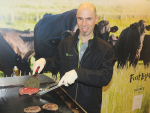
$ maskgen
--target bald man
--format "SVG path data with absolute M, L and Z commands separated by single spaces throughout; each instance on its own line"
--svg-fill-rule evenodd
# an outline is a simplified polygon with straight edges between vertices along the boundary
M 76 14 L 78 28 L 75 34 L 74 35 L 64 39 L 60 41 L 60 42 L 57 49 L 57 53 L 55 57 L 53 58 L 41 58 L 35 62 L 34 61 L 33 68 L 33 72 L 35 71 L 38 66 L 40 66 L 39 73 L 40 73 L 43 68 L 47 68 L 51 71 L 58 71 L 60 74 L 61 80 L 60 78 L 59 86 L 63 85 L 63 87 L 70 96 L 83 107 L 86 112 L 91 113 L 100 113 L 101 106 L 102 100 L 102 87 L 108 85 L 112 77 L 113 71 L 113 69 L 112 60 L 114 56 L 114 52 L 111 45 L 99 38 L 97 34 L 98 28 L 96 24 L 98 20 L 98 16 L 96 14 L 96 9 L 94 5 L 88 2 L 87 2 L 80 5 L 77 11 L 77 16 Z

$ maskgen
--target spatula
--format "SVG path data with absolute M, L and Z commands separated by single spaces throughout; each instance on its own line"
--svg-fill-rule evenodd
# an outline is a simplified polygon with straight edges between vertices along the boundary
M 36 70 L 34 76 L 33 74 L 33 78 L 32 76 L 25 84 L 24 87 L 26 87 L 39 88 L 40 86 L 40 82 L 37 76 L 38 72 L 38 71 L 40 67 L 38 66 Z

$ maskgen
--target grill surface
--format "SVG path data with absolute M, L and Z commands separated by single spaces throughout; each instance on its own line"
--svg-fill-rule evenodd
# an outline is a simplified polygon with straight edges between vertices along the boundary
M 58 88 L 47 93 L 39 97 L 34 94 L 35 95 L 24 95 L 20 96 L 19 93 L 19 89 L 23 87 L 23 85 L 18 85 L 18 83 L 16 87 L 15 83 L 9 86 L 7 85 L 5 86 L 0 84 L 0 113 L 24 113 L 24 108 L 32 106 L 38 106 L 42 109 L 40 113 L 46 113 L 47 111 L 43 110 L 42 107 L 45 104 L 50 103 L 54 103 L 58 105 L 59 109 L 56 111 L 49 111 L 47 112 L 50 113 L 74 113 L 72 112 L 79 113 L 83 113 L 85 112 L 84 109 L 75 102 L 62 88 Z M 40 88 L 44 88 L 48 86 L 50 83 L 54 82 L 53 80 L 49 80 L 49 82 L 47 83 L 42 83 L 40 84 Z M 0 77 L 0 83 L 4 83 L 4 77 L 2 80 Z M 8 83 L 9 81 L 9 79 L 12 80 L 7 78 L 6 77 Z M 18 79 L 22 77 L 18 77 L 17 80 L 20 80 Z
M 47 103 L 54 103 L 58 105 L 59 106 L 59 110 L 54 113 L 72 113 L 72 111 L 67 105 L 60 97 L 55 91 L 51 91 L 47 93 L 40 97 L 38 97 L 35 95 L 24 95 L 20 96 L 18 92 L 21 87 L 14 87 L 10 88 L 0 89 L 0 113 L 23 113 L 24 108 L 31 106 L 40 106 L 42 109 L 42 105 L 46 104 Z M 43 109 L 41 112 L 42 113 L 44 113 Z

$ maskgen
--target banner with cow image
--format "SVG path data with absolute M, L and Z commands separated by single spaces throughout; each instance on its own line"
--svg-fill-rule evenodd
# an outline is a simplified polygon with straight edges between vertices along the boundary
M 40 42 L 34 49 L 33 33 L 35 26 L 44 15 L 49 13 L 54 15 L 61 14 L 67 11 L 73 11 L 73 9 L 77 9 L 80 4 L 87 1 L 85 0 L 75 0 L 77 1 L 63 0 L 59 1 L 53 0 L 36 0 L 36 5 L 34 0 L 28 0 L 24 1 L 14 0 L 6 0 L 4 1 L 0 1 L 0 22 L 1 28 L 9 28 L 5 29 L 9 35 L 3 35 L 7 33 L 1 31 L 0 37 L 0 75 L 5 76 L 1 70 L 5 71 L 7 76 L 12 74 L 12 70 L 15 64 L 19 66 L 22 71 L 21 72 L 27 75 L 29 72 L 32 73 L 32 66 L 35 59 L 30 57 L 35 54 L 35 49 L 39 49 L 38 46 L 42 47 Z M 150 60 L 150 31 L 146 30 L 145 31 L 146 25 L 142 33 L 145 34 L 143 42 L 139 41 L 139 43 L 137 40 L 133 42 L 129 38 L 129 42 L 125 44 L 125 41 L 121 41 L 119 48 L 119 53 L 114 53 L 120 56 L 117 56 L 116 61 L 114 65 L 114 70 L 113 77 L 111 81 L 107 87 L 103 87 L 103 99 L 102 104 L 101 113 L 150 113 L 150 67 L 148 67 Z M 99 20 L 105 24 L 109 22 L 108 26 L 105 26 L 102 30 L 110 29 L 106 38 L 109 43 L 119 41 L 115 38 L 115 41 L 112 37 L 119 37 L 123 30 L 130 27 L 131 36 L 135 27 L 140 20 L 141 24 L 143 19 L 147 25 L 150 25 L 150 21 L 149 8 L 150 0 L 92 0 L 88 1 L 94 4 L 97 9 L 97 13 Z M 54 35 L 56 34 L 51 34 L 51 32 L 45 32 L 49 35 L 50 33 L 52 36 L 47 38 L 46 40 L 50 46 L 55 46 L 56 42 L 60 40 L 59 36 Z M 136 62 L 134 59 L 130 59 L 131 54 L 125 49 L 130 47 L 128 50 L 133 50 L 134 46 L 138 47 L 138 51 L 134 50 L 134 53 L 137 53 L 136 58 Z M 62 27 L 67 28 L 62 31 L 63 35 L 68 34 L 67 30 L 72 30 L 73 30 L 74 26 L 71 26 L 70 29 L 66 27 L 62 26 Z M 50 30 L 54 30 L 56 23 L 59 25 L 63 19 L 58 19 L 59 22 L 53 22 L 53 25 Z M 136 64 L 135 68 L 131 66 L 126 66 L 127 61 L 131 61 L 133 65 Z M 120 64 L 125 66 L 123 69 L 117 68 L 118 62 L 118 57 Z M 118 26 L 118 31 L 110 30 L 114 26 Z M 9 42 L 10 38 L 11 40 L 15 34 L 16 36 L 14 42 Z M 43 56 L 47 52 L 41 51 L 37 51 Z M 56 50 L 52 48 L 54 51 L 50 56 L 53 56 Z M 123 53 L 124 50 L 127 51 L 128 55 Z M 52 73 L 44 73 L 48 76 Z M 1 67 L 1 66 L 5 66 L 5 69 Z M 138 42 L 139 44 L 141 46 L 137 46 Z M 122 58 L 127 55 L 125 59 Z M 57 33 L 58 28 L 55 32 Z M 137 41 L 134 45 L 133 43 Z M 143 44 L 142 47 L 140 44 Z M 42 48 L 43 50 L 46 48 Z M 75 15 L 72 16 L 75 17 Z M 75 25 L 75 23 L 72 24 Z

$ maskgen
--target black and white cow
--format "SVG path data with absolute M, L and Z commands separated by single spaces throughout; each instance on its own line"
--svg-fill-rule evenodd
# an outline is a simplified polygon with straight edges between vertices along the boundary
M 110 42 L 110 44 L 112 40 L 108 39 L 112 37 L 112 39 L 116 40 L 114 39 L 116 39 L 114 35 L 109 36 L 111 31 L 112 33 L 113 31 L 113 33 L 117 31 L 118 29 L 118 27 L 116 26 L 111 27 L 110 23 L 108 23 L 110 22 L 106 20 L 102 20 L 98 23 L 99 29 L 99 37 L 106 41 L 106 42 Z
M 5 76 L 10 76 L 12 73 L 13 67 L 16 65 L 18 67 L 22 74 L 29 74 L 29 72 L 31 72 L 30 66 L 30 62 L 29 59 L 33 56 L 35 55 L 34 48 L 34 33 L 29 30 L 23 31 L 16 30 L 7 28 L 0 28 L 0 47 L 0 70 L 3 71 Z
M 116 36 L 113 34 L 111 34 L 108 39 L 108 43 L 114 46 L 118 40 L 118 37 L 114 37 Z
M 136 66 L 138 61 L 139 61 L 141 49 L 142 49 L 144 37 L 145 37 L 145 32 L 146 30 L 150 30 L 150 25 L 148 26 L 147 26 L 145 21 L 144 20 L 140 20 L 137 24 L 137 22 L 132 24 L 128 27 L 122 31 L 117 42 L 115 46 L 117 61 L 118 59 L 118 68 L 119 66 L 124 67 L 125 65 L 129 60 L 130 63 L 130 67 L 132 64 L 135 68 Z

